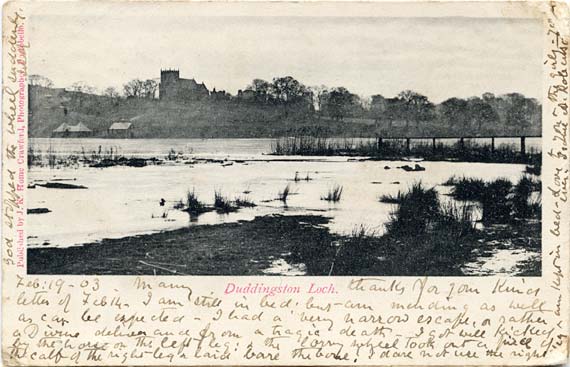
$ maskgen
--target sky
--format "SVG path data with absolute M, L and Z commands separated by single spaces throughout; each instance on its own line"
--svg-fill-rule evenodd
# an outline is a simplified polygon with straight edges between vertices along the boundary
M 538 99 L 542 90 L 542 26 L 540 20 L 472 17 L 384 17 L 381 12 L 371 15 L 324 16 L 317 11 L 291 15 L 265 14 L 254 16 L 246 11 L 216 15 L 181 8 L 156 12 L 109 8 L 104 11 L 55 11 L 52 6 L 51 11 L 37 11 L 31 15 L 28 29 L 31 46 L 29 57 L 29 74 L 41 74 L 51 79 L 56 87 L 67 87 L 77 81 L 83 81 L 101 90 L 110 85 L 120 89 L 123 83 L 135 78 L 159 78 L 161 68 L 177 68 L 182 78 L 194 78 L 210 89 L 225 90 L 233 94 L 244 88 L 255 78 L 270 80 L 278 76 L 292 76 L 308 86 L 344 87 L 361 96 L 380 94 L 390 98 L 406 88 L 425 94 L 435 103 L 451 97 L 465 98 L 489 92 L 500 94 L 518 92 Z

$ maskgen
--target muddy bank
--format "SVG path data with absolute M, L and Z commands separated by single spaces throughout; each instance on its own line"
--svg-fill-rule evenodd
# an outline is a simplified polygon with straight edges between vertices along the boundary
M 332 238 L 327 229 L 319 226 L 329 220 L 318 216 L 269 216 L 256 218 L 252 221 L 214 225 L 191 226 L 183 229 L 139 236 L 104 240 L 100 243 L 60 249 L 56 248 L 28 249 L 28 274 L 78 274 L 99 275 L 108 274 L 141 275 L 171 275 L 175 274 L 210 275 L 263 275 L 265 269 L 269 269 L 274 261 L 287 256 L 294 244 L 323 243 L 330 243 Z
M 540 223 L 517 227 L 509 226 L 498 226 L 484 229 L 460 243 L 448 244 L 443 254 L 424 244 L 419 236 L 407 238 L 335 236 L 324 226 L 330 219 L 319 216 L 275 216 L 256 217 L 253 221 L 214 225 L 191 226 L 183 229 L 139 236 L 104 240 L 100 243 L 68 248 L 37 248 L 28 250 L 28 274 L 145 275 L 280 275 L 275 269 L 299 268 L 300 263 L 307 275 L 431 275 L 470 275 L 466 264 L 481 266 L 499 250 L 507 249 L 540 251 Z M 515 275 L 540 276 L 540 258 L 517 263 Z

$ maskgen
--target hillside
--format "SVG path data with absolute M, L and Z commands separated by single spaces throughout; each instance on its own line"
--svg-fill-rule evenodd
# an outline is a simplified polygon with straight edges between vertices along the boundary
M 364 124 L 346 123 L 317 118 L 315 114 L 305 108 L 294 106 L 259 105 L 235 100 L 218 101 L 209 99 L 200 101 L 177 102 L 138 98 L 121 99 L 56 89 L 30 86 L 30 116 L 29 133 L 31 137 L 50 137 L 55 129 L 64 122 L 73 125 L 81 122 L 91 129 L 96 137 L 105 137 L 107 130 L 112 123 L 121 120 L 128 120 L 134 124 L 136 138 L 165 138 L 170 137 L 191 138 L 220 137 L 270 137 L 294 134 L 300 130 L 325 130 L 327 134 L 342 135 L 371 135 L 373 127 Z
M 190 101 L 169 101 L 145 98 L 115 98 L 61 89 L 30 86 L 29 93 L 30 118 L 29 131 L 30 137 L 50 137 L 55 129 L 63 123 L 71 125 L 82 123 L 93 131 L 93 137 L 108 137 L 107 130 L 116 121 L 130 121 L 134 127 L 134 138 L 255 138 L 288 136 L 302 134 L 313 135 L 367 137 L 379 134 L 386 136 L 480 135 L 541 134 L 541 106 L 532 101 L 516 94 L 497 97 L 483 105 L 484 109 L 476 108 L 481 103 L 451 99 L 433 107 L 428 114 L 418 115 L 421 120 L 416 120 L 399 100 L 379 110 L 360 108 L 340 118 L 327 117 L 327 109 L 321 117 L 308 102 L 290 103 L 262 103 L 237 97 L 218 99 L 212 97 Z M 523 101 L 517 105 L 513 101 Z

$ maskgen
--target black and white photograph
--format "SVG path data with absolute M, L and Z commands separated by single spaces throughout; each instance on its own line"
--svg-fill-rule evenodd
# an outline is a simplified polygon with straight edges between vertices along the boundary
M 201 14 L 191 6 L 171 11 L 167 4 L 150 13 L 143 5 L 120 11 L 80 14 L 58 10 L 36 13 L 27 29 L 32 47 L 28 55 L 28 91 L 27 274 L 67 275 L 386 276 L 542 276 L 541 170 L 542 166 L 543 24 L 539 18 L 385 16 L 319 15 L 318 8 L 303 15 L 227 12 L 223 15 Z

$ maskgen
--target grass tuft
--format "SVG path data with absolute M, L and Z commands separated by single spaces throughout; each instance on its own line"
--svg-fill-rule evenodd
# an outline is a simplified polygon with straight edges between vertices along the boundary
M 390 204 L 399 204 L 402 200 L 402 194 L 400 190 L 396 195 L 386 194 L 382 195 L 378 198 L 379 202 Z
M 226 197 L 222 195 L 223 194 L 219 191 L 215 191 L 214 196 L 214 208 L 219 212 L 224 213 L 228 213 L 237 210 L 237 208 L 231 204 L 230 200 Z
M 192 214 L 199 214 L 205 212 L 207 209 L 205 205 L 201 202 L 199 200 L 196 194 L 194 188 L 192 191 L 188 191 L 186 197 L 186 211 L 187 211 Z
M 234 201 L 235 205 L 238 207 L 256 207 L 256 204 L 248 198 L 244 196 L 245 197 L 237 197 Z
M 439 213 L 439 201 L 437 191 L 433 188 L 425 188 L 420 181 L 413 184 L 411 188 L 400 196 L 400 200 L 398 208 L 392 213 L 392 217 L 387 226 L 389 232 L 405 234 L 410 233 L 422 233 L 426 232 L 430 225 L 437 217 Z
M 451 194 L 456 200 L 480 200 L 485 193 L 485 183 L 482 179 L 476 178 L 467 178 L 464 177 L 460 178 L 453 178 L 452 183 L 454 187 Z M 450 180 L 446 181 L 450 183 Z
M 291 193 L 290 185 L 288 183 L 285 188 L 281 191 L 279 192 L 277 197 L 278 199 L 279 200 L 285 203 L 287 202 L 287 199 L 288 197 Z
M 343 190 L 343 186 L 338 185 L 334 185 L 331 189 L 330 187 L 328 191 L 324 196 L 321 196 L 321 200 L 323 200 L 331 202 L 339 202 L 341 199 Z

